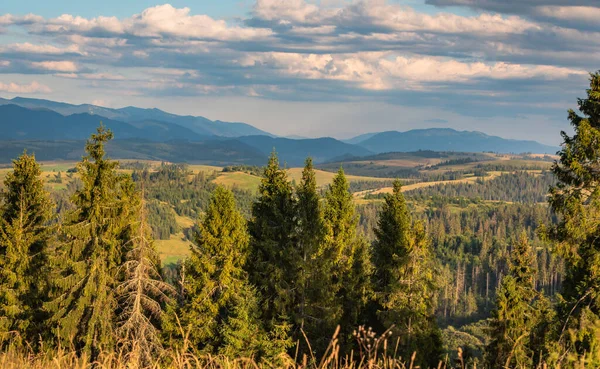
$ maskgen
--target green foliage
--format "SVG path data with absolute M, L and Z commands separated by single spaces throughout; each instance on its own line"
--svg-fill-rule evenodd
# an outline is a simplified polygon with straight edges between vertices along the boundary
M 293 292 L 296 287 L 297 279 L 296 260 L 301 257 L 297 249 L 297 221 L 295 216 L 296 204 L 293 194 L 293 188 L 287 177 L 285 170 L 280 169 L 277 157 L 274 152 L 270 158 L 268 164 L 265 168 L 259 189 L 259 196 L 252 208 L 252 218 L 249 224 L 249 230 L 251 237 L 251 249 L 249 261 L 247 267 L 251 283 L 258 287 L 262 298 L 261 308 L 264 320 L 274 325 L 289 322 L 295 301 Z
M 557 345 L 562 351 L 555 360 L 564 367 L 575 367 L 580 360 L 585 360 L 587 364 L 594 367 L 600 365 L 600 297 L 600 175 L 598 163 L 600 159 L 600 72 L 591 75 L 590 87 L 587 91 L 587 98 L 578 100 L 579 109 L 584 115 L 579 115 L 573 110 L 569 110 L 569 119 L 574 130 L 573 137 L 563 132 L 564 145 L 559 154 L 561 160 L 553 166 L 553 171 L 559 182 L 550 192 L 550 205 L 561 218 L 560 223 L 548 233 L 557 244 L 557 249 L 565 259 L 566 267 L 563 299 L 557 311 L 558 317 L 556 337 Z
M 297 275 L 296 286 L 297 284 L 296 298 L 293 321 L 296 325 L 294 329 L 294 340 L 302 346 L 301 353 L 307 352 L 308 348 L 304 347 L 306 342 L 300 330 L 304 331 L 311 342 L 312 349 L 318 354 L 322 354 L 329 342 L 328 332 L 332 335 L 336 327 L 335 312 L 331 308 L 335 295 L 331 294 L 331 287 L 329 283 L 329 275 L 331 266 L 324 257 L 325 247 L 324 241 L 327 231 L 320 202 L 312 159 L 307 158 L 302 175 L 302 179 L 296 190 L 298 199 L 296 208 L 298 225 L 297 233 L 298 251 L 299 257 L 296 261 Z
M 197 352 L 228 355 L 233 358 L 269 355 L 278 354 L 265 349 L 270 337 L 263 330 L 260 320 L 260 312 L 255 290 L 249 285 L 244 268 L 247 260 L 249 241 L 245 220 L 236 208 L 234 198 L 231 192 L 222 187 L 217 187 L 197 233 L 191 256 L 185 263 L 185 274 L 182 280 L 185 295 L 183 303 L 178 312 L 182 327 L 187 334 L 187 338 Z
M 407 359 L 413 352 L 418 351 L 417 362 L 426 365 L 435 366 L 441 354 L 441 340 L 435 317 L 437 287 L 434 274 L 435 266 L 422 222 L 413 222 L 408 211 L 399 181 L 395 181 L 393 194 L 387 196 L 379 217 L 378 226 L 375 231 L 376 239 L 374 245 L 375 289 L 381 308 L 379 315 L 384 327 L 396 326 L 393 331 L 399 341 L 399 353 Z
M 117 174 L 118 163 L 105 158 L 105 144 L 113 137 L 111 132 L 100 126 L 87 142 L 86 147 L 87 154 L 78 166 L 83 186 L 73 197 L 72 201 L 76 209 L 68 215 L 63 227 L 59 246 L 54 259 L 56 271 L 52 278 L 54 299 L 47 305 L 52 314 L 51 321 L 54 332 L 63 345 L 70 346 L 94 360 L 101 351 L 114 348 L 116 316 L 118 305 L 116 291 L 120 277 L 120 268 L 127 252 L 131 249 L 132 225 L 135 220 L 135 210 L 136 198 L 133 183 L 128 175 Z
M 43 324 L 45 317 L 41 303 L 47 299 L 47 257 L 50 234 L 48 224 L 52 216 L 52 204 L 40 178 L 40 167 L 34 156 L 23 153 L 18 159 L 13 161 L 13 171 L 8 174 L 4 180 L 4 187 L 0 193 L 0 344 L 24 344 L 26 340 L 30 342 L 35 341 L 37 335 L 43 333 Z
M 342 329 L 341 334 L 341 342 L 344 343 L 350 340 L 352 331 L 366 315 L 366 307 L 372 295 L 372 287 L 370 281 L 372 270 L 370 254 L 370 247 L 357 232 L 358 219 L 355 209 L 352 196 L 349 190 L 349 184 L 341 167 L 328 188 L 325 195 L 325 203 L 324 216 L 327 232 L 323 256 L 329 264 L 330 293 L 334 294 L 338 311 L 332 310 Z
M 533 267 L 533 256 L 526 235 L 523 233 L 513 249 L 509 275 L 505 277 L 496 293 L 496 305 L 491 322 L 491 341 L 486 352 L 488 367 L 493 368 L 501 367 L 520 368 L 529 368 L 533 366 L 535 351 L 531 344 L 533 339 L 532 334 L 535 328 L 539 323 L 539 310 L 536 305 L 542 296 L 537 292 L 534 286 L 535 271 Z

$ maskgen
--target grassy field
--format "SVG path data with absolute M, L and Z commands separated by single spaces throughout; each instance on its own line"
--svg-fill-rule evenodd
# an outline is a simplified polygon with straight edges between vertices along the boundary
M 471 183 L 475 182 L 479 180 L 490 180 L 499 177 L 504 172 L 496 171 L 488 172 L 488 175 L 484 177 L 471 176 L 455 180 L 432 181 L 428 182 L 421 182 L 405 185 L 402 186 L 402 192 L 404 192 L 421 188 L 429 187 L 441 184 L 448 184 Z M 392 193 L 393 189 L 392 187 L 385 187 L 380 189 L 374 190 L 361 191 L 353 194 L 355 198 L 362 198 L 368 194 L 374 194 L 372 195 Z
M 241 172 L 229 172 L 225 173 L 222 173 L 213 181 L 218 184 L 229 188 L 236 187 L 242 189 L 251 191 L 255 191 L 258 189 L 260 182 L 260 177 L 245 173 Z

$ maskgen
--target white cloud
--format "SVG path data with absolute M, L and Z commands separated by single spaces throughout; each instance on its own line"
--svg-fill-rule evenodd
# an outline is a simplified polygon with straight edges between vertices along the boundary
M 425 89 L 425 83 L 430 84 L 428 88 L 434 88 L 435 84 L 449 82 L 462 83 L 472 81 L 479 78 L 498 79 L 528 79 L 532 78 L 553 79 L 563 79 L 573 75 L 586 75 L 585 71 L 577 69 L 538 65 L 525 65 L 502 63 L 462 62 L 446 58 L 395 56 L 391 53 L 373 52 L 350 54 L 308 54 L 272 52 L 249 55 L 239 61 L 240 66 L 259 68 L 275 68 L 281 75 L 316 80 L 333 80 L 357 83 L 360 87 L 371 90 L 410 89 Z
M 14 52 L 21 53 L 55 55 L 72 54 L 87 55 L 80 50 L 79 46 L 75 44 L 62 48 L 47 44 L 37 45 L 26 42 L 24 43 L 19 43 L 11 44 L 4 46 L 0 46 L 0 53 Z
M 35 68 L 43 70 L 61 72 L 74 72 L 78 71 L 77 65 L 72 61 L 43 61 L 39 62 L 31 62 L 30 65 Z
M 534 8 L 535 14 L 552 19 L 564 21 L 579 22 L 597 25 L 600 18 L 600 8 L 596 7 L 582 6 L 542 6 Z
M 309 20 L 315 20 L 320 17 L 319 12 L 320 11 L 319 7 L 313 4 L 309 4 L 302 0 L 257 0 L 253 10 L 254 15 L 262 19 L 269 20 L 305 22 Z
M 190 8 L 176 8 L 169 4 L 146 8 L 143 12 L 122 20 L 115 17 L 100 17 L 88 19 L 83 17 L 64 14 L 59 17 L 50 19 L 40 19 L 31 26 L 32 31 L 38 33 L 65 34 L 75 34 L 91 37 L 97 36 L 104 37 L 108 36 L 124 38 L 133 37 L 153 38 L 158 37 L 176 37 L 220 40 L 224 41 L 233 40 L 245 40 L 266 38 L 271 35 L 272 31 L 268 29 L 252 28 L 246 28 L 230 26 L 223 20 L 216 20 L 206 15 L 190 15 Z M 5 22 L 10 23 L 11 19 Z M 13 19 L 13 23 L 17 21 Z
M 47 86 L 34 81 L 29 84 L 18 84 L 13 82 L 7 83 L 0 82 L 0 91 L 8 93 L 24 94 L 35 93 L 50 93 L 52 90 Z

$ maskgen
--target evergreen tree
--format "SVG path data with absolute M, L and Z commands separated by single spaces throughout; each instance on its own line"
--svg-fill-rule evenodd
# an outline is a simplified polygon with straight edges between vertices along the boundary
M 47 270 L 46 266 L 49 235 L 48 223 L 52 216 L 52 204 L 40 178 L 41 170 L 33 155 L 25 153 L 13 162 L 13 171 L 8 173 L 4 181 L 4 188 L 0 193 L 0 344 L 24 344 L 23 340 L 34 342 L 38 339 L 37 335 L 41 334 L 45 316 L 42 310 L 42 303 L 47 299 Z
M 569 119 L 575 132 L 573 137 L 562 131 L 564 143 L 559 155 L 561 159 L 552 167 L 559 183 L 551 189 L 549 202 L 552 208 L 560 217 L 560 223 L 548 233 L 557 244 L 557 250 L 565 258 L 566 274 L 563 286 L 563 300 L 557 312 L 556 335 L 556 346 L 552 350 L 558 353 L 551 359 L 565 367 L 585 359 L 587 366 L 594 367 L 600 365 L 600 270 L 600 185 L 600 170 L 598 165 L 600 158 L 600 72 L 591 75 L 590 87 L 587 91 L 587 98 L 578 100 L 579 109 L 584 115 L 579 115 L 572 110 L 569 111 Z
M 358 218 L 356 214 L 352 195 L 349 190 L 349 184 L 341 167 L 325 195 L 325 205 L 324 216 L 327 232 L 323 257 L 330 265 L 328 269 L 330 274 L 329 278 L 330 292 L 334 294 L 336 303 L 332 307 L 332 319 L 336 319 L 341 327 L 341 340 L 349 341 L 351 332 L 362 322 L 365 312 L 365 308 L 371 296 L 370 274 L 372 270 L 370 260 L 370 249 L 362 237 L 357 234 L 357 228 Z
M 261 310 L 263 314 L 263 320 L 269 324 L 269 330 L 277 328 L 285 330 L 289 326 L 296 300 L 294 292 L 297 288 L 298 276 L 297 262 L 302 257 L 297 248 L 297 235 L 296 202 L 293 195 L 293 189 L 285 170 L 279 168 L 278 156 L 273 152 L 264 171 L 259 190 L 259 195 L 252 208 L 252 218 L 249 224 L 249 230 L 251 237 L 249 261 L 247 267 L 251 283 L 257 287 L 261 295 Z
M 311 347 L 317 354 L 322 353 L 328 344 L 335 329 L 336 321 L 332 319 L 331 307 L 334 303 L 335 295 L 330 293 L 332 287 L 327 283 L 331 265 L 324 259 L 326 228 L 320 202 L 312 159 L 307 158 L 300 183 L 296 190 L 298 199 L 297 207 L 298 229 L 298 252 L 300 257 L 297 261 L 298 276 L 296 283 L 297 287 L 294 317 L 295 329 L 294 340 L 302 345 L 300 352 L 305 353 L 307 350 L 300 328 L 305 332 L 310 341 Z
M 72 345 L 79 353 L 86 354 L 90 360 L 95 360 L 102 351 L 114 348 L 116 317 L 118 305 L 116 289 L 122 276 L 119 272 L 127 253 L 132 247 L 133 228 L 131 224 L 135 223 L 135 189 L 129 176 L 117 173 L 118 163 L 105 158 L 105 144 L 114 136 L 101 125 L 86 143 L 86 155 L 77 167 L 84 186 L 74 194 L 72 202 L 77 207 L 67 218 L 59 248 L 55 260 L 57 267 L 56 275 L 53 277 L 55 298 L 48 304 L 57 337 L 65 347 Z
M 247 260 L 249 241 L 245 220 L 236 208 L 233 193 L 219 186 L 214 192 L 203 220 L 200 224 L 190 258 L 185 263 L 186 278 L 184 283 L 185 299 L 179 311 L 180 320 L 190 342 L 198 352 L 215 354 L 219 353 L 234 357 L 248 357 L 265 354 L 268 339 L 261 326 L 258 302 L 255 296 L 255 292 L 248 282 L 244 268 Z
M 151 230 L 147 222 L 145 205 L 142 194 L 142 202 L 138 196 L 132 197 L 132 204 L 138 211 L 138 222 L 131 225 L 135 228 L 134 236 L 132 240 L 133 248 L 127 253 L 124 268 L 124 281 L 117 287 L 120 301 L 117 331 L 118 342 L 121 352 L 130 364 L 140 368 L 149 367 L 163 351 L 160 335 L 160 323 L 163 317 L 163 306 L 170 301 L 170 296 L 175 293 L 174 288 L 162 280 L 160 272 L 160 260 L 150 237 Z
M 536 306 L 540 296 L 534 287 L 535 270 L 533 266 L 533 255 L 526 234 L 522 234 L 512 251 L 509 275 L 505 277 L 496 293 L 496 308 L 493 313 L 491 324 L 491 341 L 486 350 L 487 363 L 489 368 L 529 368 L 534 366 L 533 358 L 535 353 L 532 349 L 531 343 L 533 339 L 532 335 L 536 326 L 539 322 L 539 312 Z
M 393 193 L 386 196 L 384 205 L 380 213 L 377 227 L 375 231 L 376 239 L 373 247 L 374 273 L 374 283 L 378 301 L 382 310 L 378 313 L 384 329 L 394 325 L 393 333 L 399 340 L 399 354 L 407 360 L 413 353 L 417 351 L 417 363 L 427 366 L 436 366 L 440 357 L 441 339 L 435 316 L 436 287 L 434 274 L 435 268 L 429 244 L 423 224 L 412 220 L 401 190 L 401 184 L 397 179 L 393 186 Z

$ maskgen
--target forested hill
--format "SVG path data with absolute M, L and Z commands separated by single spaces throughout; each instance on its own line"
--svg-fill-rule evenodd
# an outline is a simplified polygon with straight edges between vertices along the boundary
M 218 121 L 212 121 L 204 117 L 198 116 L 182 116 L 165 112 L 159 109 L 146 109 L 135 107 L 127 107 L 118 109 L 114 109 L 88 104 L 75 105 L 47 100 L 16 97 L 10 100 L 0 98 L 0 105 L 14 105 L 33 110 L 43 110 L 52 111 L 64 116 L 69 116 L 81 114 L 86 114 L 100 117 L 104 120 L 114 120 L 127 123 L 146 122 L 144 121 L 160 122 L 164 124 L 174 124 L 192 130 L 196 135 L 205 136 L 237 137 L 248 135 L 271 135 L 271 134 L 244 123 L 233 123 Z M 191 140 L 196 136 L 189 136 Z
M 81 154 L 81 143 L 101 122 L 120 139 L 109 146 L 109 153 L 116 159 L 144 159 L 217 164 L 248 164 L 257 165 L 264 162 L 274 148 L 279 153 L 281 160 L 290 166 L 301 166 L 305 158 L 310 155 L 316 163 L 339 161 L 343 158 L 360 158 L 386 152 L 408 152 L 422 150 L 475 152 L 489 151 L 503 153 L 555 153 L 558 149 L 531 141 L 509 140 L 476 132 L 461 132 L 450 129 L 431 129 L 361 135 L 345 142 L 328 137 L 308 139 L 296 139 L 277 137 L 244 123 L 231 123 L 209 120 L 203 117 L 181 116 L 154 109 L 146 109 L 131 107 L 112 109 L 88 104 L 76 105 L 37 99 L 16 98 L 9 100 L 0 98 L 0 162 L 7 163 L 17 153 L 26 149 L 44 160 L 66 160 L 77 159 Z
M 534 141 L 513 140 L 487 135 L 481 132 L 459 131 L 446 128 L 432 128 L 430 129 L 420 129 L 403 132 L 391 131 L 378 133 L 372 136 L 364 135 L 348 141 L 356 144 L 364 148 L 377 153 L 392 152 L 406 152 L 422 150 L 482 152 L 487 151 L 503 153 L 521 153 L 525 152 L 555 154 L 559 147 L 544 145 Z

